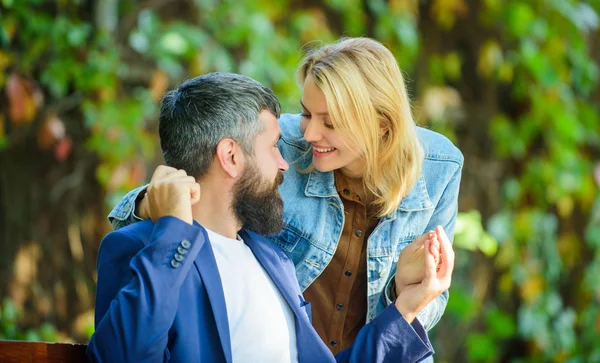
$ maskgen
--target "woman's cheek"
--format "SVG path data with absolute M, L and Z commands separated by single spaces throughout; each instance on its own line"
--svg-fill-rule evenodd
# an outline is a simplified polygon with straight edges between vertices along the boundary
M 302 117 L 300 121 L 300 127 L 302 134 L 304 134 L 306 130 L 308 121 L 305 117 Z

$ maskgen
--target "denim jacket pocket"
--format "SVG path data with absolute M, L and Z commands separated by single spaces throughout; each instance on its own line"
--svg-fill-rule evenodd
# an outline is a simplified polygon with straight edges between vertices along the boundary
M 395 259 L 395 263 L 399 257 L 402 250 L 415 240 L 418 236 L 411 236 L 399 241 L 396 245 L 396 250 L 394 254 Z
M 301 239 L 303 239 L 299 233 L 294 231 L 294 228 L 286 224 L 284 224 L 283 228 L 280 233 L 275 235 L 269 236 L 269 239 L 273 241 L 285 251 L 288 253 L 292 252 Z

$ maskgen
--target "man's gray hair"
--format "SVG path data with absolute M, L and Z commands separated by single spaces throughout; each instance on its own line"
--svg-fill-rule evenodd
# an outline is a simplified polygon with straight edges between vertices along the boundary
M 280 104 L 272 91 L 251 78 L 235 74 L 218 72 L 204 75 L 184 82 L 177 88 L 166 93 L 162 100 L 159 122 L 159 133 L 163 157 L 166 164 L 178 169 L 184 169 L 189 175 L 199 178 L 207 172 L 212 162 L 218 143 L 225 138 L 231 138 L 240 144 L 245 153 L 251 154 L 256 136 L 262 131 L 262 125 L 257 116 L 264 110 L 271 112 L 277 119 L 280 115 Z

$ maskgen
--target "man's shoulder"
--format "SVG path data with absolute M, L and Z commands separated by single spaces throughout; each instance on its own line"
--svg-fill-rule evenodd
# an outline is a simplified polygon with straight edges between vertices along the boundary
M 128 243 L 142 246 L 147 244 L 150 239 L 153 230 L 154 224 L 151 220 L 145 220 L 130 224 L 124 227 L 109 233 L 105 236 L 101 244 L 101 248 L 108 245 L 113 241 L 123 244 L 128 244 Z

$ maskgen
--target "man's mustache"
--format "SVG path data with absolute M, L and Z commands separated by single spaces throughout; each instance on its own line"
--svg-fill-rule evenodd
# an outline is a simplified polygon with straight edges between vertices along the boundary
M 275 183 L 275 187 L 277 187 L 283 183 L 284 179 L 284 177 L 283 172 L 279 171 L 276 178 Z

